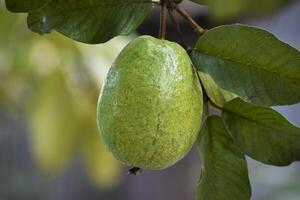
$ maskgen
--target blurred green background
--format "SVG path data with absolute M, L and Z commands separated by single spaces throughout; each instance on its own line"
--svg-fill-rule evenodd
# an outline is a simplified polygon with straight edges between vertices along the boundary
M 4 8 L 4 3 L 0 1 L 0 159 L 0 200 L 77 200 L 82 199 L 97 200 L 101 199 L 108 200 L 164 200 L 168 199 L 177 200 L 187 200 L 194 199 L 194 189 L 200 172 L 200 159 L 196 148 L 187 156 L 171 168 L 160 171 L 145 171 L 138 177 L 126 176 L 128 168 L 123 166 L 107 152 L 98 134 L 96 120 L 96 110 L 97 100 L 102 83 L 111 64 L 122 48 L 136 36 L 118 37 L 104 44 L 96 45 L 88 45 L 75 42 L 56 33 L 44 36 L 40 36 L 29 31 L 26 27 L 26 16 L 22 14 L 11 14 Z M 296 163 L 288 167 L 281 168 L 268 166 L 261 164 L 249 159 L 250 177 L 253 188 L 253 199 L 262 200 L 300 200 L 300 164 Z M 209 27 L 222 23 L 240 22 L 259 26 L 274 32 L 279 38 L 300 49 L 300 43 L 300 3 L 298 1 L 273 14 L 263 17 L 232 19 L 221 22 L 212 20 L 207 14 L 207 9 L 192 3 L 185 3 L 186 7 L 198 21 Z M 142 26 L 138 29 L 139 34 L 149 34 L 156 35 L 158 28 L 158 13 L 155 9 Z M 285 107 L 276 108 L 295 123 L 300 125 L 300 105 Z M 186 26 L 182 25 L 187 44 L 195 43 L 196 37 Z M 170 26 L 167 37 L 173 40 L 180 40 Z

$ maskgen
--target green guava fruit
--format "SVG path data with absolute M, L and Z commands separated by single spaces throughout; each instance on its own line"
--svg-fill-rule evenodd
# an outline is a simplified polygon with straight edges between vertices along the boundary
M 122 162 L 128 165 L 146 169 L 162 169 L 170 166 L 185 156 L 196 140 L 200 127 L 203 105 L 202 92 L 199 81 L 195 72 L 192 67 L 191 61 L 187 53 L 181 46 L 176 43 L 158 39 L 148 36 L 141 36 L 129 44 L 120 54 L 115 61 L 110 70 L 101 92 L 98 103 L 98 124 L 103 140 L 115 157 Z

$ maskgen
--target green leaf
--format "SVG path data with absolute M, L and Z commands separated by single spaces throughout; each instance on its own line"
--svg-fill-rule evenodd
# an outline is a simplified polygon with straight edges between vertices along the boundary
M 300 52 L 292 47 L 282 42 L 269 32 L 256 28 L 243 25 L 226 25 L 215 28 L 208 31 L 199 39 L 195 48 L 192 53 L 192 59 L 195 66 L 199 71 L 210 74 L 213 79 L 221 88 L 231 91 L 246 100 L 254 103 L 266 105 L 285 105 L 300 102 Z
M 192 0 L 193 2 L 201 4 L 205 4 L 209 5 L 212 17 L 219 20 L 230 19 L 236 18 L 241 16 L 262 15 L 268 14 L 273 12 L 277 10 L 279 8 L 291 2 L 293 0 L 227 0 L 225 4 L 223 0 Z
M 36 10 L 44 6 L 52 0 L 7 0 L 5 1 L 7 9 L 12 12 L 28 12 Z
M 237 97 L 239 97 L 235 94 L 230 92 L 219 87 L 211 77 L 209 74 L 199 71 L 198 72 L 199 76 L 201 80 L 201 82 L 206 92 L 206 93 L 209 97 L 209 98 L 212 102 L 214 104 L 220 107 L 223 107 L 224 104 Z
M 46 7 L 35 12 L 30 13 L 28 17 L 28 26 L 33 31 L 42 34 L 51 32 L 53 29 L 75 40 L 92 44 L 105 42 L 118 35 L 127 35 L 131 33 L 139 26 L 150 11 L 151 7 L 151 0 L 92 0 L 88 1 L 84 0 L 53 0 Z
M 206 121 L 201 130 L 199 147 L 202 158 L 202 166 L 200 179 L 197 191 L 197 200 L 249 200 L 251 196 L 251 189 L 248 176 L 247 164 L 244 156 L 240 151 L 229 134 L 226 130 L 220 117 L 214 116 L 210 116 Z
M 281 115 L 277 112 L 267 107 L 247 103 L 238 98 L 231 101 L 224 106 L 223 119 L 227 128 L 233 136 L 238 145 L 242 151 L 254 159 L 267 164 L 282 166 L 288 165 L 294 161 L 300 161 L 300 129 L 289 122 Z

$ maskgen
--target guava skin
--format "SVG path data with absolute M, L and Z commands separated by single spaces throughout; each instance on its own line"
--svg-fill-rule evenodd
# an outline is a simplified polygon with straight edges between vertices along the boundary
M 202 92 L 199 81 L 192 67 L 191 61 L 185 50 L 179 44 L 163 40 L 157 39 L 150 36 L 141 36 L 129 44 L 119 55 L 109 71 L 107 78 L 101 92 L 98 103 L 98 124 L 102 138 L 105 143 L 116 158 L 127 165 L 134 166 L 146 169 L 162 169 L 170 166 L 185 156 L 195 142 L 200 129 L 203 106 Z

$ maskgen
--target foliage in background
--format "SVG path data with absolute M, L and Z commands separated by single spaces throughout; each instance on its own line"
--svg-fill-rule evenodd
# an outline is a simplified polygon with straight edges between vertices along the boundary
M 208 5 L 212 18 L 218 20 L 230 20 L 234 19 L 238 17 L 244 17 L 264 15 L 275 11 L 293 1 L 294 0 L 228 0 L 225 2 L 222 0 L 192 0 L 193 2 Z
M 15 110 L 19 113 L 26 116 L 30 128 L 29 140 L 33 159 L 36 165 L 44 172 L 51 175 L 59 174 L 73 160 L 75 155 L 81 155 L 87 174 L 94 183 L 103 187 L 110 187 L 116 184 L 120 177 L 121 168 L 119 164 L 105 148 L 99 138 L 95 117 L 97 101 L 101 80 L 116 55 L 127 42 L 126 38 L 119 38 L 106 45 L 97 46 L 88 49 L 84 45 L 67 40 L 56 34 L 42 38 L 31 34 L 24 30 L 24 15 L 12 15 L 0 9 L 0 26 L 4 28 L 0 33 L 0 77 L 5 84 L 0 84 L 0 106 L 5 106 Z M 98 66 L 94 65 L 103 65 L 102 70 L 97 70 Z M 9 40 L 5 39 L 10 35 Z

